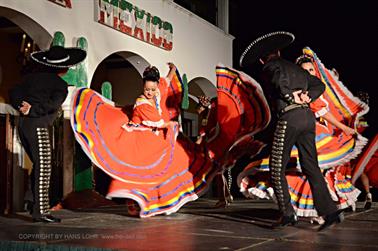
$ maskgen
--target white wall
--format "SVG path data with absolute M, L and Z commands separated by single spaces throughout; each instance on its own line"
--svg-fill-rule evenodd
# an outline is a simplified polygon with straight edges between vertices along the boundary
M 226 65 L 232 66 L 232 36 L 224 33 L 223 31 L 168 0 L 127 0 L 133 4 L 169 22 L 173 25 L 173 50 L 167 51 L 143 42 L 97 22 L 97 0 L 72 0 L 72 9 L 62 7 L 47 0 L 20 0 L 14 1 L 0 0 L 0 6 L 7 7 L 25 14 L 38 23 L 52 35 L 56 31 L 62 31 L 66 38 L 66 46 L 73 46 L 77 38 L 83 36 L 88 40 L 88 79 L 91 80 L 97 65 L 110 54 L 121 51 L 130 51 L 140 55 L 153 65 L 157 66 L 160 70 L 162 75 L 166 74 L 168 70 L 166 63 L 171 61 L 176 64 L 181 73 L 186 73 L 189 80 L 198 77 L 206 78 L 215 84 L 215 65 L 221 62 Z

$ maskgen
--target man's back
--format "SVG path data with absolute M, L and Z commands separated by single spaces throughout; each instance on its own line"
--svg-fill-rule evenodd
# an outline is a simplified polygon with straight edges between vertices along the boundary
M 60 77 L 55 73 L 42 72 L 40 73 L 34 73 L 29 75 L 25 77 L 24 81 L 19 85 L 14 88 L 10 93 L 10 98 L 12 106 L 16 109 L 21 105 L 22 101 L 28 102 L 32 107 L 30 111 L 30 117 L 40 117 L 54 114 L 59 108 L 67 96 L 68 92 L 67 87 L 67 83 Z
M 298 66 L 293 63 L 281 58 L 277 58 L 270 61 L 265 64 L 263 70 L 266 75 L 270 83 L 267 83 L 273 85 L 274 90 L 273 97 L 277 111 L 281 110 L 292 102 L 293 97 L 292 93 L 299 90 L 308 91 L 311 98 L 314 100 L 320 96 L 324 90 L 324 84 L 317 78 L 309 74 L 304 70 Z

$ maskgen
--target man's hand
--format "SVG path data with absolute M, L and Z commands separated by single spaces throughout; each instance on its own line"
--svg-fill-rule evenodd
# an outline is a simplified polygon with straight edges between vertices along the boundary
M 304 102 L 306 103 L 310 103 L 311 101 L 311 99 L 308 95 L 308 91 L 304 92 L 303 91 L 300 95 L 300 99 Z
M 304 104 L 304 100 L 303 102 L 300 96 L 302 92 L 301 90 L 297 90 L 299 91 L 295 91 L 292 93 L 294 98 L 294 102 L 297 104 Z
M 28 102 L 24 101 L 20 104 L 22 105 L 19 107 L 20 114 L 21 113 L 24 115 L 28 115 L 30 111 L 31 107 L 31 106 Z
M 294 102 L 297 104 L 307 104 L 311 102 L 311 98 L 308 96 L 308 92 L 304 92 L 301 90 L 297 90 L 299 91 L 295 91 L 292 93 L 294 98 Z

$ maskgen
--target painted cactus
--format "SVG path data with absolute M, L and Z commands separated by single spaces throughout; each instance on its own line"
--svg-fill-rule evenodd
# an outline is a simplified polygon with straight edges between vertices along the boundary
M 104 82 L 103 83 L 101 87 L 101 91 L 103 96 L 110 100 L 112 100 L 112 86 L 110 82 L 106 81 Z
M 84 60 L 83 62 L 75 66 L 70 68 L 66 74 L 62 77 L 68 84 L 69 85 L 79 87 L 83 87 L 87 86 L 88 79 L 87 76 L 86 61 Z M 54 33 L 53 40 L 51 46 L 65 46 L 65 37 L 63 33 L 59 31 L 58 31 Z M 88 45 L 87 41 L 84 37 L 80 37 L 77 41 L 77 42 L 76 46 L 87 51 Z
M 183 87 L 182 100 L 181 107 L 183 110 L 187 110 L 189 107 L 189 103 L 188 90 L 188 86 L 187 75 L 185 74 L 183 74 L 182 79 L 182 89 Z

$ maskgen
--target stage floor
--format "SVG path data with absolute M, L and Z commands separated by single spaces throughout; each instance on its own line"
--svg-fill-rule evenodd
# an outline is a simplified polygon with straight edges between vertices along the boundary
M 302 218 L 298 225 L 290 226 L 280 229 L 272 229 L 271 226 L 278 216 L 274 202 L 264 201 L 236 200 L 233 204 L 225 209 L 213 209 L 216 200 L 206 199 L 201 199 L 188 204 L 177 213 L 167 216 L 157 216 L 145 219 L 136 218 L 127 216 L 125 206 L 116 206 L 77 211 L 61 210 L 53 213 L 62 219 L 61 223 L 48 224 L 40 223 L 32 223 L 29 215 L 22 213 L 7 217 L 0 216 L 0 250 L 62 250 L 162 250 L 166 251 L 177 250 L 285 250 L 378 250 L 378 203 L 374 203 L 372 209 L 364 211 L 361 203 L 357 204 L 357 212 L 347 212 L 344 222 L 322 232 L 317 232 L 318 226 L 310 224 L 308 220 Z

